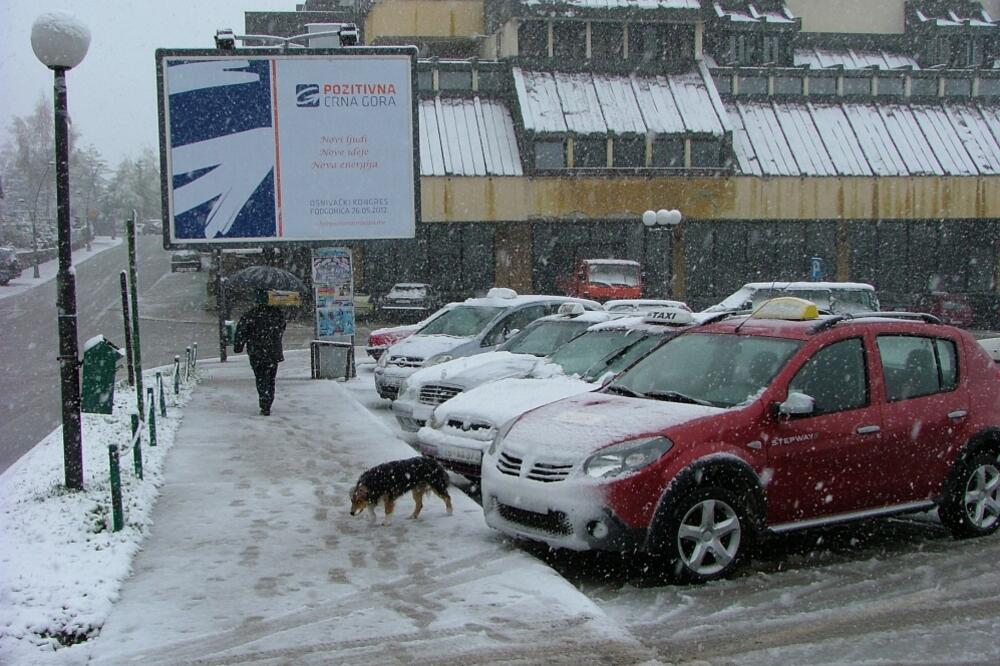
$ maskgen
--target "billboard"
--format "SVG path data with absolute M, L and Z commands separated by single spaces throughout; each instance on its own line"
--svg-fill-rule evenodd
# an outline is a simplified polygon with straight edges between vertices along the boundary
M 332 240 L 413 238 L 419 210 L 419 182 L 415 80 L 416 49 L 412 47 L 353 47 L 349 48 L 276 51 L 272 49 L 206 50 L 157 50 L 156 59 L 159 92 L 161 172 L 165 216 L 164 247 L 255 247 L 274 242 L 326 245 Z

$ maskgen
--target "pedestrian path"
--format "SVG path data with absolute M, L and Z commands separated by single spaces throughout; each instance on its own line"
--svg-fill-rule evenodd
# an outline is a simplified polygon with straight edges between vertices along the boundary
M 643 648 L 586 597 L 542 563 L 504 541 L 485 526 L 480 506 L 455 489 L 453 516 L 447 516 L 442 503 L 429 496 L 419 520 L 408 520 L 412 498 L 400 500 L 391 526 L 380 526 L 349 514 L 348 493 L 360 473 L 370 465 L 415 454 L 352 396 L 344 382 L 309 379 L 308 352 L 289 352 L 279 371 L 272 416 L 258 416 L 254 381 L 245 355 L 200 364 L 203 379 L 187 409 L 168 458 L 150 535 L 100 636 L 85 646 L 92 663 L 184 664 L 281 663 L 307 664 L 400 663 L 639 663 L 645 660 Z

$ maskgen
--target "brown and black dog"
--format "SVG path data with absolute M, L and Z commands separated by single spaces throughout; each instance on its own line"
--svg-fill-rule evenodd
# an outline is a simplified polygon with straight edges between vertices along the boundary
M 411 491 L 416 505 L 410 519 L 417 519 L 423 507 L 423 496 L 429 489 L 443 500 L 446 506 L 448 515 L 452 515 L 452 504 L 448 491 L 449 479 L 446 471 L 436 460 L 423 456 L 387 462 L 374 467 L 362 473 L 351 493 L 351 507 L 350 514 L 353 516 L 368 508 L 370 520 L 375 522 L 375 508 L 381 501 L 385 513 L 383 524 L 389 524 L 396 500 L 407 492 Z

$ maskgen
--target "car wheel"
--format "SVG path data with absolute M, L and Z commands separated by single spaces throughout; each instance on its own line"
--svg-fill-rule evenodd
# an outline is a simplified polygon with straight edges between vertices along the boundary
M 670 574 L 679 581 L 701 583 L 726 577 L 738 567 L 750 545 L 752 531 L 749 516 L 741 501 L 734 493 L 722 488 L 709 487 L 695 489 L 677 501 L 666 524 L 667 534 L 662 546 L 666 552 L 661 553 Z
M 939 517 L 955 538 L 968 538 L 988 535 L 996 532 L 1000 524 L 1000 460 L 993 454 L 982 451 L 958 462 L 947 485 L 944 498 L 939 508 Z

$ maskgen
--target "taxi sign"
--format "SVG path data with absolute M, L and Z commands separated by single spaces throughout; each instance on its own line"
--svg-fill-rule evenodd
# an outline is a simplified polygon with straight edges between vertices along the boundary
M 557 311 L 557 314 L 562 315 L 579 315 L 585 312 L 583 305 L 579 303 L 565 303 L 560 305 Z
M 757 319 L 768 319 L 798 321 L 817 319 L 819 314 L 817 306 L 813 302 L 800 298 L 787 296 L 770 299 L 760 306 L 751 316 Z
M 267 290 L 267 304 L 274 306 L 301 306 L 301 297 L 298 291 Z
M 665 325 L 688 325 L 696 322 L 691 312 L 678 308 L 671 308 L 650 311 L 645 315 L 643 320 L 645 323 Z

